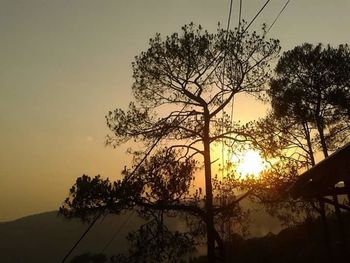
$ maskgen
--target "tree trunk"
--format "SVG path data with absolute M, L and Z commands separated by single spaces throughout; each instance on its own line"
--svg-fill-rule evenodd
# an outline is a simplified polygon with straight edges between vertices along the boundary
M 316 119 L 316 123 L 320 138 L 321 145 L 324 156 L 326 159 L 328 156 L 328 151 L 327 146 L 325 141 L 324 130 L 324 126 L 319 116 L 317 116 Z
M 307 122 L 303 123 L 303 126 L 306 137 L 308 147 L 309 155 L 312 167 L 313 166 L 315 165 L 315 162 L 313 150 L 311 140 L 310 132 L 309 127 Z
M 324 132 L 324 121 L 321 114 L 321 105 L 322 97 L 321 90 L 322 89 L 318 88 L 317 100 L 316 109 L 314 115 L 317 128 L 320 138 L 321 145 L 324 156 L 326 159 L 328 156 L 328 151 L 327 146 L 325 141 Z
M 210 139 L 209 135 L 210 127 L 210 121 L 209 114 L 205 114 L 204 126 L 203 133 L 204 159 L 205 173 L 206 198 L 205 202 L 206 212 L 206 218 L 207 240 L 207 255 L 209 263 L 215 263 L 215 231 L 214 226 L 213 203 L 213 197 L 212 182 L 211 167 L 210 144 Z

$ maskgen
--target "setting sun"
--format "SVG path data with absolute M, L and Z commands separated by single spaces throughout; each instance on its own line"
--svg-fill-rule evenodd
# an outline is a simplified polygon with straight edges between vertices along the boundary
M 237 171 L 241 176 L 245 177 L 250 176 L 257 177 L 264 169 L 264 162 L 260 155 L 257 151 L 251 150 L 249 150 L 243 154 L 237 167 Z

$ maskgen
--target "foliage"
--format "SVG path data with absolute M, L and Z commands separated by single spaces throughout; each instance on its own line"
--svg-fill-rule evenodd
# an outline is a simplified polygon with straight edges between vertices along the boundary
M 70 190 L 70 195 L 64 202 L 59 211 L 61 214 L 68 218 L 78 217 L 85 221 L 89 221 L 93 216 L 102 212 L 105 213 L 118 213 L 125 209 L 133 206 L 136 201 L 140 198 L 140 194 L 142 187 L 138 182 L 127 182 L 120 180 L 112 183 L 109 179 L 102 179 L 99 175 L 92 178 L 84 174 L 82 177 L 77 178 L 75 185 Z
M 182 27 L 182 35 L 175 33 L 162 40 L 159 34 L 151 40 L 149 49 L 136 57 L 133 66 L 133 74 L 135 81 L 132 88 L 135 99 L 130 105 L 127 112 L 120 109 L 109 112 L 106 118 L 109 127 L 113 133 L 108 138 L 108 142 L 116 146 L 127 140 L 132 139 L 146 143 L 152 142 L 156 139 L 173 139 L 177 141 L 185 139 L 193 143 L 203 140 L 204 118 L 206 113 L 210 119 L 210 132 L 213 140 L 221 138 L 213 137 L 221 131 L 222 125 L 232 126 L 228 123 L 229 115 L 222 120 L 220 112 L 231 101 L 235 94 L 242 92 L 255 93 L 261 91 L 269 77 L 268 62 L 275 57 L 279 49 L 277 40 L 266 41 L 263 36 L 259 36 L 255 32 L 250 35 L 245 30 L 227 32 L 219 28 L 215 35 L 203 30 L 200 26 L 196 29 L 193 24 Z M 165 116 L 157 117 L 160 113 Z
M 213 183 L 211 152 L 213 145 L 227 142 L 231 145 L 252 141 L 252 134 L 246 132 L 246 128 L 232 122 L 231 117 L 225 110 L 233 101 L 235 95 L 242 92 L 255 95 L 265 89 L 265 84 L 269 78 L 269 62 L 276 57 L 280 49 L 278 40 L 266 40 L 264 26 L 262 35 L 248 32 L 244 22 L 240 28 L 228 32 L 220 28 L 213 34 L 191 24 L 183 26 L 181 34 L 175 33 L 163 39 L 158 34 L 150 40 L 148 49 L 136 57 L 132 65 L 134 82 L 132 89 L 136 101 L 130 103 L 128 110 L 117 109 L 108 113 L 106 120 L 111 132 L 107 138 L 107 143 L 115 147 L 130 140 L 143 144 L 144 148 L 134 152 L 134 169 L 126 169 L 122 180 L 113 183 L 98 177 L 91 179 L 84 177 L 78 180 L 61 210 L 67 216 L 77 216 L 84 217 L 91 213 L 96 213 L 99 207 L 105 213 L 117 213 L 123 209 L 137 209 L 144 217 L 157 211 L 182 213 L 191 216 L 204 223 L 206 229 L 209 261 L 215 262 L 215 241 L 220 248 L 222 256 L 222 239 L 214 224 L 223 219 L 242 218 L 239 203 L 240 199 L 235 197 L 236 183 L 230 183 L 219 196 L 215 194 L 215 188 L 220 184 Z M 204 194 L 200 189 L 190 191 L 190 186 L 194 184 L 195 176 L 204 178 L 205 185 Z M 141 230 L 139 238 L 131 240 L 146 240 L 144 234 Z
M 64 204 L 60 209 L 60 213 L 67 217 L 78 217 L 85 220 L 101 212 L 106 213 L 118 213 L 126 209 L 130 209 L 136 206 L 146 209 L 157 206 L 161 209 L 178 205 L 188 196 L 190 187 L 193 177 L 195 161 L 188 159 L 183 162 L 177 162 L 175 151 L 168 151 L 164 150 L 156 154 L 145 161 L 132 176 L 129 170 L 124 170 L 124 179 L 112 182 L 108 179 L 103 179 L 99 176 L 91 177 L 84 175 L 81 177 L 77 178 L 75 185 L 70 190 L 70 196 L 65 200 Z
M 280 176 L 274 172 L 270 176 L 274 182 L 279 177 L 285 180 L 283 188 L 288 189 L 297 178 L 298 174 L 316 164 L 315 156 L 319 151 L 323 152 L 324 157 L 328 157 L 328 152 L 336 149 L 344 144 L 349 139 L 350 133 L 348 108 L 350 99 L 350 76 L 349 72 L 350 64 L 350 48 L 346 45 L 341 45 L 337 48 L 330 47 L 329 45 L 324 48 L 321 44 L 313 45 L 306 43 L 283 53 L 277 64 L 275 71 L 276 74 L 270 83 L 269 95 L 272 103 L 272 112 L 265 118 L 257 122 L 256 130 L 260 148 L 272 159 L 277 157 L 283 162 Z M 281 198 L 272 198 L 266 207 L 286 223 L 296 223 L 311 217 L 317 216 L 320 210 L 317 200 L 291 199 L 280 190 L 274 191 L 267 189 L 268 196 L 273 192 L 282 193 Z M 294 171 L 287 169 L 294 166 Z
M 317 129 L 317 136 L 311 144 L 316 145 L 325 153 L 329 150 L 333 150 L 340 146 L 345 139 L 349 136 L 350 74 L 350 48 L 346 45 L 341 45 L 337 48 L 333 48 L 328 45 L 325 49 L 321 44 L 315 46 L 306 43 L 284 53 L 278 63 L 275 70 L 277 75 L 271 82 L 271 88 L 269 92 L 271 98 L 274 114 L 278 117 L 283 117 L 288 116 L 297 121 L 299 125 L 309 123 L 309 129 Z
M 141 262 L 149 263 L 156 262 L 174 263 L 179 262 L 184 262 L 183 256 L 195 250 L 194 249 L 195 243 L 192 237 L 189 233 L 182 233 L 178 231 L 170 231 L 163 222 L 163 212 L 159 212 L 152 219 L 142 226 L 136 231 L 128 234 L 128 239 L 131 244 L 131 247 L 127 255 L 121 254 L 116 256 L 116 262 L 134 263 Z

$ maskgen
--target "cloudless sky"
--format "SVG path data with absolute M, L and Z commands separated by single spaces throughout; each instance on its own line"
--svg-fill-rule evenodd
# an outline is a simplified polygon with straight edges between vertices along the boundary
M 104 146 L 105 136 L 108 132 L 104 117 L 108 111 L 118 107 L 125 108 L 131 99 L 131 63 L 135 55 L 147 48 L 148 39 L 159 31 L 163 36 L 179 30 L 181 26 L 192 21 L 213 32 L 218 22 L 226 26 L 229 4 L 228 0 L 103 0 L 0 0 L 0 186 L 0 222 L 34 213 L 57 209 L 67 195 L 68 190 L 78 176 L 85 174 L 94 175 L 98 174 L 115 179 L 119 177 L 121 169 L 126 164 L 125 147 L 114 149 Z M 289 5 L 268 36 L 280 39 L 284 51 L 304 42 L 332 44 L 350 43 L 350 0 L 291 0 Z M 250 120 L 263 115 L 266 107 L 243 96 L 238 99 L 235 105 L 235 117 Z M 284 0 L 272 0 L 252 28 L 258 29 L 263 22 L 270 24 L 284 4 Z M 243 0 L 243 18 L 249 21 L 266 1 L 259 0 Z M 237 23 L 238 0 L 233 6 L 232 27 Z

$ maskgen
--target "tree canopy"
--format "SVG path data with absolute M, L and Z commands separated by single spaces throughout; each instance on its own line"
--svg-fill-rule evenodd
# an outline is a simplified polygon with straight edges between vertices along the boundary
M 291 117 L 299 124 L 303 125 L 305 129 L 313 129 L 317 131 L 317 138 L 313 141 L 319 146 L 314 150 L 321 149 L 326 157 L 328 156 L 328 150 L 333 150 L 339 147 L 339 142 L 342 143 L 349 134 L 350 73 L 350 48 L 346 45 L 340 45 L 337 49 L 330 46 L 323 47 L 322 44 L 314 45 L 306 43 L 284 53 L 278 62 L 275 70 L 276 75 L 271 82 L 270 96 L 274 113 L 277 117 Z
M 285 167 L 282 178 L 286 189 L 296 180 L 299 173 L 316 165 L 316 156 L 321 151 L 326 158 L 330 151 L 334 151 L 349 141 L 350 131 L 348 110 L 350 95 L 349 85 L 350 81 L 349 69 L 350 65 L 350 50 L 348 45 L 340 45 L 336 48 L 320 44 L 316 45 L 305 43 L 283 53 L 276 66 L 274 75 L 270 82 L 268 93 L 271 101 L 272 111 L 267 117 L 260 120 L 257 124 L 256 134 L 260 137 L 261 147 L 273 156 L 292 162 L 297 170 L 289 171 Z M 271 209 L 281 217 L 290 221 L 296 219 L 300 221 L 304 218 L 319 214 L 321 208 L 317 204 L 319 200 L 296 200 L 288 199 L 286 195 L 279 193 L 280 201 L 273 204 Z M 279 181 L 277 176 L 272 176 L 273 181 Z
M 246 215 L 239 205 L 240 201 L 251 194 L 263 201 L 270 201 L 284 193 L 290 183 L 294 181 L 300 168 L 310 167 L 315 164 L 315 152 L 322 150 L 325 156 L 349 136 L 350 90 L 350 53 L 347 45 L 341 45 L 337 48 L 319 45 L 304 44 L 284 53 L 277 64 L 273 78 L 270 71 L 270 62 L 277 56 L 280 49 L 278 40 L 264 38 L 266 33 L 264 26 L 261 35 L 248 32 L 244 22 L 241 27 L 228 31 L 218 28 L 217 33 L 210 33 L 201 27 L 190 24 L 182 27 L 181 33 L 175 33 L 163 39 L 159 33 L 150 40 L 148 49 L 137 56 L 132 64 L 134 82 L 131 88 L 135 99 L 126 110 L 118 108 L 108 113 L 106 117 L 107 124 L 111 132 L 107 137 L 107 144 L 116 147 L 131 140 L 142 146 L 133 151 L 134 162 L 132 167 L 124 169 L 122 179 L 114 182 L 97 176 L 93 178 L 85 175 L 77 179 L 60 211 L 67 217 L 78 217 L 89 220 L 92 215 L 115 213 L 131 209 L 150 221 L 128 237 L 134 248 L 130 250 L 129 256 L 118 255 L 119 261 L 136 262 L 141 258 L 147 262 L 158 259 L 168 262 L 179 259 L 195 245 L 194 237 L 206 232 L 208 259 L 210 263 L 225 255 L 223 241 L 226 234 L 225 224 L 229 223 L 229 228 L 239 222 L 241 228 Z M 226 177 L 219 180 L 215 174 L 212 150 L 220 144 L 233 151 L 243 145 L 249 144 L 261 149 L 266 158 L 279 158 L 280 162 L 271 164 L 271 169 L 262 173 L 260 180 L 237 181 L 232 164 L 227 163 Z M 265 118 L 253 124 L 241 126 L 233 121 L 228 109 L 234 101 L 235 95 L 242 92 L 259 97 L 262 91 L 267 91 L 272 103 L 272 112 Z M 186 216 L 189 233 L 171 232 L 164 224 L 164 215 L 175 215 Z M 270 209 L 291 209 L 294 214 L 310 213 L 310 206 L 317 209 L 315 204 L 284 199 L 289 204 L 273 203 Z M 203 191 L 194 184 L 198 178 L 203 178 L 205 187 Z M 240 197 L 236 196 L 238 190 L 247 190 Z M 278 214 L 281 218 L 290 216 L 286 214 Z M 216 244 L 220 253 L 216 253 Z
M 225 216 L 240 218 L 238 206 L 239 201 L 246 196 L 237 199 L 233 190 L 238 186 L 233 183 L 226 185 L 226 202 L 220 202 L 223 191 L 216 191 L 223 182 L 218 182 L 213 175 L 211 151 L 215 143 L 224 143 L 229 141 L 231 146 L 237 144 L 253 140 L 252 135 L 243 127 L 234 123 L 227 109 L 233 101 L 235 95 L 242 92 L 257 95 L 265 89 L 270 76 L 269 62 L 277 56 L 280 49 L 278 40 L 265 39 L 265 27 L 260 35 L 255 32 L 249 33 L 244 22 L 241 27 L 228 31 L 218 28 L 217 33 L 210 33 L 201 27 L 190 24 L 182 27 L 181 33 L 174 33 L 164 39 L 158 34 L 150 40 L 148 49 L 136 57 L 132 65 L 134 82 L 132 88 L 135 101 L 131 102 L 127 111 L 117 108 L 106 116 L 107 124 L 111 131 L 106 141 L 115 147 L 130 140 L 143 144 L 143 148 L 134 152 L 135 162 L 133 168 L 124 170 L 124 179 L 114 183 L 97 177 L 93 179 L 83 178 L 72 190 L 61 211 L 68 216 L 86 215 L 87 211 L 94 213 L 100 208 L 105 212 L 118 212 L 122 209 L 137 207 L 144 214 L 151 210 L 174 211 L 187 213 L 199 218 L 206 228 L 209 263 L 218 260 L 215 251 L 215 242 L 222 251 L 222 239 L 214 224 Z M 199 188 L 194 192 L 188 191 L 196 176 L 202 176 L 205 182 L 204 194 Z M 79 191 L 83 186 L 85 191 Z

